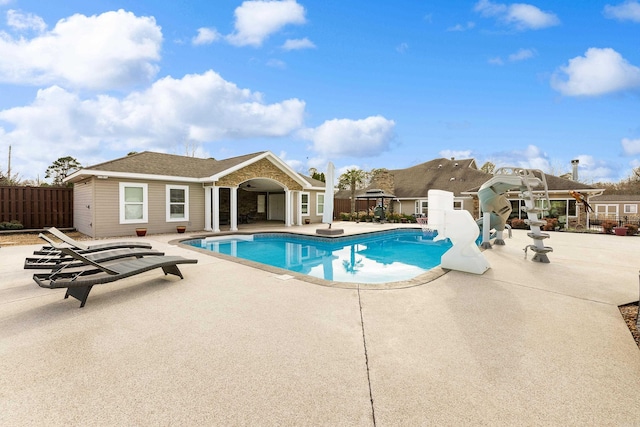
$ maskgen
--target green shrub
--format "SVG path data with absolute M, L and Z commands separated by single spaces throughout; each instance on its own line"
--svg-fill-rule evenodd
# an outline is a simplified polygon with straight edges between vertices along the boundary
M 24 228 L 24 227 L 20 222 L 16 220 L 13 220 L 9 222 L 1 222 L 0 225 L 0 230 L 20 230 Z
M 386 216 L 387 221 L 394 222 L 400 222 L 401 218 L 401 216 L 400 214 L 392 213 L 388 213 Z
M 401 218 L 402 219 L 409 223 L 416 223 L 416 217 L 412 215 L 404 214 L 403 214 Z

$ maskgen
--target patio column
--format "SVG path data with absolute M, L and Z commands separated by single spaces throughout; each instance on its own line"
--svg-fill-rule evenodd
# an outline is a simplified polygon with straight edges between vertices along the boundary
M 296 209 L 296 213 L 295 218 L 296 216 L 296 221 L 295 225 L 301 226 L 303 221 L 302 220 L 302 208 L 301 210 L 302 204 L 302 191 L 297 191 L 296 194 L 297 198 Z
M 291 198 L 292 196 L 291 191 L 285 188 L 285 227 L 287 227 L 291 226 L 292 206 Z
M 238 198 L 238 186 L 234 187 L 230 187 L 230 231 L 238 231 L 238 211 L 237 207 L 238 203 L 237 204 Z
M 205 199 L 204 208 L 205 209 L 204 216 L 204 230 L 208 231 L 212 231 L 212 186 L 204 186 L 205 195 Z
M 219 187 L 214 185 L 212 188 L 212 195 L 213 217 L 213 231 L 219 234 L 220 230 L 220 220 L 219 197 Z

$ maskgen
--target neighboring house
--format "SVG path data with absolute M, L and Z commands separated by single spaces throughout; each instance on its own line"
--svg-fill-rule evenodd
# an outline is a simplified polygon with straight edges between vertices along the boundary
M 136 228 L 146 227 L 149 233 L 170 233 L 176 231 L 176 226 L 187 226 L 187 230 L 220 232 L 223 225 L 225 230 L 236 231 L 239 223 L 257 220 L 280 221 L 286 226 L 301 225 L 307 218 L 312 222 L 321 222 L 324 205 L 324 183 L 297 173 L 271 152 L 266 151 L 222 160 L 198 158 L 150 152 L 139 153 L 81 169 L 66 178 L 66 182 L 74 184 L 74 228 L 93 238 L 132 235 Z
M 479 170 L 474 159 L 453 159 L 439 158 L 409 168 L 388 171 L 389 178 L 384 176 L 383 183 L 375 182 L 368 188 L 380 188 L 396 197 L 390 205 L 392 212 L 415 215 L 426 215 L 428 210 L 428 190 L 435 189 L 454 192 L 454 208 L 468 210 L 475 219 L 482 215 L 477 195 L 479 187 L 494 176 Z M 547 174 L 545 174 L 551 205 L 551 216 L 571 221 L 578 221 L 578 215 L 585 210 L 576 207 L 576 200 L 568 193 L 572 190 L 581 192 L 588 198 L 592 195 L 599 194 L 603 191 L 581 183 Z M 524 205 L 517 189 L 506 194 L 512 205 L 512 218 L 527 216 L 521 209 Z M 349 190 L 342 190 L 336 194 L 336 198 L 349 199 Z M 365 194 L 366 188 L 357 192 L 357 195 Z
M 636 221 L 640 220 L 640 195 L 616 194 L 606 194 L 592 198 L 589 202 L 593 209 L 597 219 L 607 219 L 625 221 Z

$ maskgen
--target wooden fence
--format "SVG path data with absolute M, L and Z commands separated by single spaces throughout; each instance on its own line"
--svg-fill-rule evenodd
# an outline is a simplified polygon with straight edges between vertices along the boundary
M 73 189 L 64 187 L 46 187 L 0 186 L 0 222 L 9 222 L 16 219 L 27 229 L 39 229 L 52 226 L 60 228 L 66 228 L 73 227 Z
M 334 218 L 339 218 L 340 213 L 351 213 L 351 199 L 334 199 Z M 370 208 L 375 208 L 375 200 L 371 199 L 372 200 L 356 200 L 356 212 L 365 211 L 367 210 L 367 202 Z

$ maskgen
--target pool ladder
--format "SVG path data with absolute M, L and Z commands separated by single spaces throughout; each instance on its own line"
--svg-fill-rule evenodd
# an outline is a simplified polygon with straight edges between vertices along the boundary
M 525 201 L 525 206 L 521 209 L 527 213 L 527 218 L 524 222 L 530 227 L 531 231 L 526 235 L 533 239 L 533 244 L 527 245 L 524 249 L 526 259 L 529 248 L 535 254 L 532 259 L 533 262 L 550 263 L 547 253 L 552 252 L 553 248 L 544 245 L 543 241 L 551 236 L 547 233 L 542 233 L 540 227 L 546 225 L 546 221 L 537 216 L 549 210 L 550 204 L 547 185 L 545 176 L 542 171 L 538 171 L 541 176 L 541 180 L 544 185 L 544 196 L 536 196 L 531 188 L 529 179 L 523 179 L 526 188 L 522 188 L 521 198 Z M 538 207 L 536 205 L 536 200 L 542 200 L 542 205 Z M 528 171 L 533 176 L 532 172 Z

